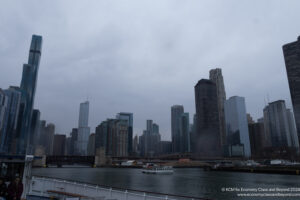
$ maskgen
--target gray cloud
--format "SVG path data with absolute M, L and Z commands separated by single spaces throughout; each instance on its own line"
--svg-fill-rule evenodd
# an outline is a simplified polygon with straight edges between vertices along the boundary
M 5 88 L 11 85 L 19 85 L 21 80 L 22 64 L 27 62 L 31 34 L 39 34 L 43 36 L 44 41 L 35 102 L 35 107 L 41 110 L 42 118 L 56 124 L 58 133 L 68 134 L 72 128 L 77 126 L 79 110 L 79 103 L 90 97 L 90 124 L 93 131 L 97 124 L 109 117 L 114 117 L 117 112 L 126 111 L 134 113 L 134 133 L 140 134 L 145 127 L 146 119 L 152 119 L 159 124 L 164 139 L 170 139 L 170 107 L 174 104 L 183 104 L 191 119 L 195 111 L 194 100 L 194 86 L 199 79 L 208 77 L 209 69 L 218 67 L 222 68 L 228 97 L 235 95 L 246 97 L 247 109 L 255 118 L 261 117 L 264 101 L 268 94 L 271 100 L 283 99 L 287 101 L 287 106 L 291 107 L 290 97 L 281 47 L 284 44 L 295 40 L 300 33 L 300 24 L 299 1 L 177 1 L 173 0 L 165 1 L 70 1 L 1 1 L 0 14 L 0 67 L 0 87 Z

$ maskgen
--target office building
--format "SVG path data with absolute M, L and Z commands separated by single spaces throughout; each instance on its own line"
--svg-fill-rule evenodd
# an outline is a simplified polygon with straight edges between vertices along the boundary
M 184 112 L 184 107 L 181 105 L 175 105 L 171 107 L 171 125 L 172 143 L 172 149 L 174 153 L 178 153 L 181 152 L 180 147 L 180 142 L 181 137 L 180 126 L 181 117 Z
M 89 112 L 89 103 L 87 100 L 86 102 L 80 103 L 79 119 L 78 126 L 78 132 L 77 149 L 77 153 L 80 155 L 87 155 L 88 139 L 89 139 L 90 131 L 90 127 L 88 126 Z
M 202 79 L 194 86 L 195 92 L 196 118 L 196 123 L 193 125 L 196 125 L 195 144 L 195 154 L 201 157 L 218 157 L 222 155 L 219 120 L 218 103 L 216 84 L 212 81 L 206 79 Z
M 218 68 L 210 70 L 209 74 L 210 80 L 214 82 L 216 84 L 217 96 L 218 102 L 219 120 L 221 145 L 225 145 L 227 141 L 226 134 L 225 119 L 224 108 L 224 104 L 226 99 L 226 95 L 222 71 L 220 68 Z
M 133 140 L 133 113 L 130 113 L 122 112 L 117 114 L 116 119 L 125 120 L 127 121 L 128 125 L 128 151 L 129 155 L 131 155 L 133 146 L 132 142 Z
M 291 97 L 295 119 L 298 139 L 300 139 L 300 35 L 297 40 L 297 41 L 286 44 L 283 47 L 283 51 L 286 68 L 288 81 L 290 90 Z
M 227 138 L 227 146 L 228 150 L 227 152 L 227 156 L 233 156 L 231 155 L 250 157 L 251 155 L 251 151 L 249 135 L 248 126 L 247 116 L 245 102 L 245 97 L 234 96 L 226 100 L 224 105 Z M 238 145 L 243 147 L 243 151 L 238 151 L 242 153 L 241 156 L 237 153 L 230 151 L 232 149 L 232 145 Z
M 53 151 L 52 155 L 57 156 L 61 156 L 65 155 L 66 141 L 66 135 L 56 134 L 54 136 L 53 147 Z
M 42 42 L 42 36 L 33 35 L 30 47 L 28 63 L 23 65 L 23 70 L 21 83 L 20 90 L 22 94 L 21 97 L 20 113 L 19 113 L 21 121 L 18 130 L 20 131 L 17 135 L 17 146 L 16 153 L 19 154 L 26 154 L 24 153 L 30 154 L 31 148 L 27 149 L 27 145 L 31 137 L 32 131 L 30 130 L 31 126 L 32 113 L 33 113 L 34 100 L 36 89 L 37 80 L 40 60 L 41 56 Z

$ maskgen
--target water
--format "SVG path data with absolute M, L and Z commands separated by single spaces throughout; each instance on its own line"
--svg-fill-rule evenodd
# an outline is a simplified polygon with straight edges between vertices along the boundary
M 296 197 L 282 197 L 278 198 L 270 197 L 266 198 L 260 197 L 237 197 L 238 192 L 222 192 L 222 188 L 236 188 L 255 189 L 262 188 L 266 189 L 279 188 L 300 188 L 300 176 L 292 175 L 259 174 L 249 173 L 227 172 L 202 171 L 202 169 L 194 168 L 175 169 L 174 175 L 151 175 L 141 173 L 141 169 L 121 168 L 35 168 L 32 175 L 36 175 L 60 178 L 65 179 L 115 187 L 139 190 L 172 194 L 193 196 L 211 199 L 279 199 L 283 200 L 290 199 L 300 199 L 300 196 Z M 290 192 L 289 193 L 295 194 L 298 192 Z M 269 193 L 276 193 L 274 192 L 266 192 Z

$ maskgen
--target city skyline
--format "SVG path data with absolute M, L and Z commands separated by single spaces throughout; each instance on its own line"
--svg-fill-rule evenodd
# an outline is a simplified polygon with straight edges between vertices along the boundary
M 87 5 L 83 5 L 91 11 L 83 14 L 83 21 L 76 22 L 72 17 L 81 9 L 74 5 L 69 5 L 75 10 L 64 13 L 52 4 L 54 10 L 63 20 L 59 22 L 35 8 L 31 8 L 30 3 L 17 6 L 13 2 L 6 5 L 12 9 L 19 10 L 22 14 L 12 15 L 8 14 L 0 8 L 1 13 L 8 15 L 0 25 L 3 26 L 8 22 L 13 25 L 0 34 L 0 43 L 3 48 L 0 61 L 1 67 L 0 82 L 1 88 L 19 85 L 22 71 L 22 65 L 26 59 L 30 35 L 37 34 L 44 36 L 43 47 L 43 58 L 40 65 L 39 77 L 35 100 L 35 108 L 41 110 L 41 119 L 56 124 L 56 133 L 69 134 L 73 127 L 77 127 L 78 105 L 88 96 L 91 103 L 90 114 L 90 122 L 91 132 L 94 132 L 96 126 L 102 121 L 112 117 L 118 112 L 130 112 L 134 114 L 133 134 L 141 135 L 144 128 L 144 121 L 151 118 L 159 124 L 162 139 L 171 139 L 171 131 L 170 106 L 178 104 L 184 106 L 185 112 L 189 112 L 191 117 L 195 112 L 193 86 L 202 78 L 209 78 L 209 69 L 222 68 L 227 97 L 237 95 L 245 97 L 247 111 L 256 119 L 263 116 L 263 109 L 269 98 L 269 102 L 281 99 L 285 100 L 287 107 L 292 109 L 282 49 L 282 45 L 295 41 L 300 33 L 297 22 L 284 24 L 289 17 L 285 17 L 279 8 L 284 9 L 296 9 L 297 5 L 287 6 L 274 3 L 272 7 L 272 11 L 281 30 L 265 25 L 276 21 L 271 19 L 272 14 L 263 14 L 266 4 L 262 3 L 255 16 L 249 16 L 238 11 L 234 14 L 241 14 L 241 22 L 226 13 L 231 11 L 230 4 L 222 9 L 217 7 L 212 10 L 212 15 L 206 13 L 197 15 L 205 7 L 214 7 L 216 3 L 204 3 L 203 7 L 198 3 L 192 3 L 181 9 L 179 3 L 162 3 L 158 18 L 151 12 L 158 8 L 146 3 L 149 7 L 148 13 L 153 19 L 148 18 L 142 14 L 145 8 L 135 13 L 140 19 L 125 18 L 134 28 L 130 31 L 117 20 L 124 15 L 130 13 L 131 9 L 144 8 L 141 4 L 133 8 L 120 4 L 124 11 L 115 18 L 109 15 L 107 20 L 111 25 L 101 20 L 102 15 Z M 24 19 L 33 19 L 36 13 L 42 16 L 38 22 L 20 26 Z M 174 18 L 177 11 L 186 17 L 181 20 L 190 20 L 190 24 L 183 25 Z M 73 33 L 64 25 L 75 26 L 83 26 L 84 32 Z M 156 27 L 151 26 L 150 34 L 143 35 L 144 28 L 156 21 L 160 23 Z M 217 28 L 223 16 L 225 20 L 233 20 L 227 27 Z M 249 6 L 248 12 L 253 11 L 258 3 L 249 2 L 245 6 Z M 234 31 L 244 34 L 243 39 L 235 36 Z M 161 17 L 163 21 L 172 23 L 167 28 L 163 28 L 166 23 L 160 22 Z M 211 28 L 205 23 L 214 22 L 215 28 Z M 101 21 L 96 20 L 86 24 L 82 23 L 97 18 Z M 53 29 L 55 25 L 60 26 L 62 30 Z M 89 27 L 99 23 L 95 30 Z M 103 6 L 113 7 L 116 6 L 109 3 Z M 131 39 L 138 35 L 136 43 Z M 227 32 L 226 37 L 222 37 L 222 32 Z M 295 19 L 299 15 L 290 13 Z M 160 32 L 151 36 L 152 31 Z M 245 7 L 238 3 L 235 7 Z M 199 20 L 194 20 L 193 16 L 198 16 Z M 233 28 L 236 22 L 239 28 Z M 111 12 L 116 14 L 117 8 Z M 252 27 L 256 32 L 249 31 Z M 224 11 L 217 15 L 217 11 Z M 199 29 L 193 28 L 200 25 Z M 203 31 L 206 27 L 209 31 Z M 48 5 L 41 3 L 44 7 Z

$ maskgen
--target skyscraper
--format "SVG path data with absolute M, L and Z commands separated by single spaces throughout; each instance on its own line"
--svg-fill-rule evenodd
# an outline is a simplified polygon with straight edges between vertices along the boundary
M 180 134 L 181 132 L 180 139 L 180 152 L 183 153 L 190 152 L 190 130 L 189 117 L 189 113 L 184 113 L 181 115 L 180 122 Z
M 296 124 L 297 130 L 298 139 L 300 139 L 300 36 L 299 36 L 297 41 L 287 44 L 286 43 L 283 47 L 283 51 L 285 62 L 287 74 L 289 85 L 292 103 L 293 103 L 293 107 Z
M 133 115 L 134 114 L 130 113 L 120 112 L 122 113 L 118 113 L 116 118 L 119 119 L 126 120 L 128 123 L 128 150 L 129 156 L 132 152 L 133 143 L 132 145 L 133 138 Z
M 6 109 L 2 110 L 6 112 L 3 113 L 3 125 L 1 130 L 1 121 L 0 124 L 0 132 L 2 132 L 2 137 L 0 137 L 0 150 L 1 152 L 1 148 L 3 152 L 8 153 L 14 153 L 15 151 L 16 139 L 15 141 L 16 135 L 18 118 L 20 102 L 21 100 L 21 94 L 19 90 L 19 88 L 11 86 L 9 89 L 4 90 L 5 98 L 6 103 L 3 105 L 7 104 L 6 105 Z M 0 112 L 0 122 L 1 120 L 1 110 Z
M 280 100 L 269 103 L 264 109 L 264 124 L 267 137 L 270 137 L 271 146 L 274 147 L 297 147 L 292 145 L 296 144 L 295 143 L 295 142 L 291 140 L 295 139 L 292 135 L 290 130 L 290 126 L 287 109 L 286 110 L 285 102 L 284 100 Z
M 77 148 L 77 152 L 81 155 L 87 155 L 88 140 L 89 138 L 90 132 L 90 128 L 88 127 L 89 109 L 89 103 L 87 100 L 86 102 L 80 103 L 79 119 L 78 126 L 78 135 Z
M 59 134 L 55 134 L 54 136 L 53 147 L 53 151 L 52 155 L 61 156 L 65 155 L 66 147 L 66 135 Z
M 181 105 L 175 105 L 171 107 L 171 125 L 172 143 L 172 150 L 175 154 L 176 153 L 180 152 L 180 135 L 181 135 L 180 131 L 180 127 L 181 117 L 184 112 L 184 107 Z
M 220 133 L 221 143 L 222 146 L 226 144 L 227 140 L 226 137 L 225 118 L 224 109 L 224 105 L 226 98 L 226 96 L 224 82 L 222 74 L 222 70 L 219 68 L 214 69 L 210 70 L 209 74 L 210 80 L 214 82 L 216 85 L 218 102 L 219 118 Z
M 249 135 L 247 118 L 245 102 L 245 98 L 243 97 L 234 96 L 226 100 L 224 105 L 225 111 L 226 130 L 227 134 L 227 142 L 229 149 L 229 156 L 234 155 L 239 155 L 239 152 L 232 152 L 232 146 L 235 145 L 242 145 L 243 147 L 243 151 L 241 156 L 251 157 L 251 151 Z
M 195 142 L 194 146 L 196 154 L 203 157 L 214 157 L 221 156 L 222 152 L 221 146 L 220 131 L 219 121 L 218 102 L 216 84 L 212 81 L 206 79 L 202 79 L 194 86 L 195 92 L 196 118 L 196 127 Z
M 31 122 L 34 103 L 38 73 L 40 60 L 41 56 L 42 42 L 42 36 L 33 35 L 30 47 L 28 62 L 28 64 L 24 64 L 23 67 L 22 79 L 20 88 L 21 94 L 22 92 L 20 114 L 22 115 L 19 129 L 20 133 L 17 136 L 17 153 L 21 154 L 30 153 L 34 153 L 30 151 L 29 153 L 30 149 L 26 149 L 30 139 L 32 133 L 30 129 L 31 127 Z

